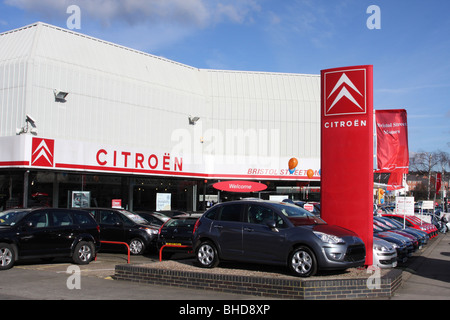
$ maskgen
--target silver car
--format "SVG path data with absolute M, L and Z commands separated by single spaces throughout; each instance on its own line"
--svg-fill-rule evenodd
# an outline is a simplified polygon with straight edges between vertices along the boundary
M 397 253 L 392 243 L 386 241 L 379 238 L 374 237 L 373 242 L 373 265 L 382 268 L 392 268 L 397 266 Z

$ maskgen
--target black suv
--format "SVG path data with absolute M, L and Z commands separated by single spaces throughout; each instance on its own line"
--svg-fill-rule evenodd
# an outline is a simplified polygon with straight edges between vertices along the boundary
M 40 258 L 71 257 L 76 264 L 87 264 L 94 259 L 100 247 L 99 234 L 100 230 L 98 225 L 88 212 L 77 210 L 50 208 L 40 209 L 14 209 L 0 212 L 0 270 L 10 269 L 16 261 L 29 258 Z
M 249 201 L 243 200 L 223 203 L 216 205 L 207 211 L 197 222 L 193 236 L 194 250 L 197 262 L 202 267 L 212 268 L 218 265 L 220 259 L 268 264 L 287 265 L 295 275 L 305 277 L 313 275 L 320 269 L 346 269 L 352 267 L 364 266 L 365 260 L 365 246 L 362 240 L 351 231 L 335 226 L 328 225 L 321 219 L 304 209 L 292 204 L 266 201 Z
M 156 248 L 156 239 L 158 234 L 159 226 L 153 225 L 139 215 L 129 211 L 121 209 L 107 208 L 84 208 L 94 216 L 100 227 L 100 241 L 124 242 L 128 244 L 130 248 L 130 254 L 137 255 L 143 254 L 148 249 L 152 247 Z M 117 245 L 103 243 L 102 248 L 114 246 L 117 248 Z

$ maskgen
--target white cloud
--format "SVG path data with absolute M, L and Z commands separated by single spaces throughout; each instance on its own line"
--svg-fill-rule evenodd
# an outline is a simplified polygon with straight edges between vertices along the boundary
M 5 4 L 52 18 L 65 17 L 67 7 L 71 5 L 79 5 L 82 15 L 100 21 L 105 25 L 111 25 L 118 22 L 124 22 L 130 25 L 143 24 L 161 24 L 182 25 L 191 27 L 202 28 L 217 22 L 218 21 L 230 21 L 234 23 L 243 23 L 253 10 L 258 10 L 259 7 L 254 0 L 243 0 L 239 1 L 221 0 L 38 0 L 4 0 Z

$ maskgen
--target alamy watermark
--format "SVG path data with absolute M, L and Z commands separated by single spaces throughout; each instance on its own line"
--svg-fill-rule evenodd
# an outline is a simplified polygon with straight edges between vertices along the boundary
M 367 20 L 366 23 L 367 28 L 371 30 L 377 29 L 381 29 L 381 10 L 379 6 L 375 5 L 371 5 L 367 8 L 366 12 L 367 14 L 371 14 Z
M 367 267 L 367 273 L 372 273 L 367 280 L 366 284 L 368 289 L 373 290 L 377 289 L 381 289 L 381 270 L 378 266 L 372 265 Z
M 81 272 L 80 267 L 79 267 L 75 265 L 72 265 L 67 268 L 66 273 L 70 275 L 66 281 L 66 285 L 69 290 L 73 290 L 75 289 L 80 290 L 81 288 Z
M 81 29 L 81 10 L 79 6 L 75 5 L 71 5 L 67 8 L 66 13 L 70 15 L 66 22 L 67 28 L 71 30 L 76 29 Z
M 203 129 L 201 121 L 191 130 L 181 128 L 174 130 L 171 135 L 171 142 L 174 144 L 170 154 L 181 154 L 186 161 L 192 164 L 203 165 L 207 167 L 214 166 L 240 164 L 251 164 L 266 167 L 277 167 L 281 150 L 280 141 L 280 129 L 250 128 L 241 128 L 221 130 L 214 128 Z

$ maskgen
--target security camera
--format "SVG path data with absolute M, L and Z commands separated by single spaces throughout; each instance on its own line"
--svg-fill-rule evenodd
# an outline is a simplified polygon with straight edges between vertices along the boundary
M 35 119 L 28 114 L 26 116 L 26 121 L 31 124 L 34 129 L 36 126 L 35 121 L 36 123 Z

